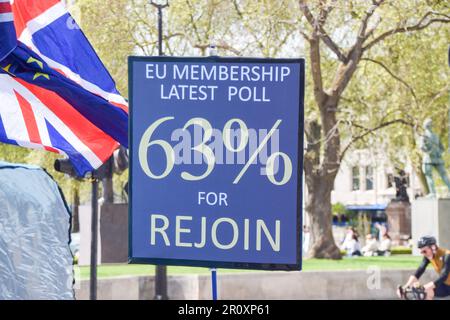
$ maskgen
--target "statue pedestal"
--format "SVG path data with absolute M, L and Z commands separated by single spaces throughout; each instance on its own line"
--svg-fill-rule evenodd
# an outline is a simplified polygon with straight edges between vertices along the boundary
M 450 199 L 435 199 L 419 198 L 412 203 L 412 238 L 414 242 L 413 255 L 420 255 L 416 245 L 418 240 L 421 236 L 428 235 L 435 236 L 440 247 L 450 248 Z
M 411 235 L 411 206 L 409 202 L 403 201 L 391 201 L 386 209 L 386 212 L 388 220 L 388 229 L 394 245 L 405 245 L 408 239 Z
M 98 229 L 98 264 L 111 263 L 127 263 L 128 259 L 128 204 L 104 204 L 99 206 Z M 78 264 L 81 266 L 90 265 L 91 233 L 91 206 L 80 206 L 79 210 L 80 226 L 80 247 Z
M 103 204 L 100 211 L 99 232 L 100 243 L 101 250 L 99 250 L 102 264 L 107 263 L 128 263 L 128 204 Z

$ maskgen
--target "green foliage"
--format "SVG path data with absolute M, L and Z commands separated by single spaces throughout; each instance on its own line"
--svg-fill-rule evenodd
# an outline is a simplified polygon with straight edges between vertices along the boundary
M 347 211 L 345 205 L 341 203 L 337 203 L 332 205 L 332 211 L 333 215 L 343 215 L 347 213 Z
M 392 247 L 391 250 L 391 254 L 395 255 L 406 254 L 404 255 L 408 254 L 411 255 L 412 253 L 412 249 L 407 247 L 399 246 L 395 247 Z
M 448 106 L 449 77 L 447 59 L 448 40 L 450 36 L 450 30 L 447 26 L 438 25 L 427 28 L 419 33 L 413 33 L 391 38 L 385 41 L 369 53 L 369 58 L 381 64 L 364 60 L 344 98 L 345 108 L 343 117 L 355 119 L 353 124 L 361 125 L 367 128 L 375 128 L 384 123 L 393 122 L 393 124 L 376 131 L 358 142 L 354 148 L 369 148 L 375 153 L 386 155 L 394 166 L 404 168 L 407 161 L 411 161 L 416 172 L 420 177 L 422 173 L 421 169 L 422 155 L 416 143 L 423 131 L 422 125 L 424 120 L 429 117 L 434 120 L 434 129 L 439 135 L 445 147 L 448 148 Z M 353 129 L 343 131 L 349 139 Z M 446 163 L 450 165 L 448 152 L 445 156 Z M 354 112 L 366 116 L 356 116 Z

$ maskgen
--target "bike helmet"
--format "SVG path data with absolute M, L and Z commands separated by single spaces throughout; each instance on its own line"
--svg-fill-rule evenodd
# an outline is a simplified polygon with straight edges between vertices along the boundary
M 436 238 L 432 236 L 422 236 L 418 241 L 418 245 L 417 245 L 419 249 L 420 249 L 427 246 L 436 245 Z

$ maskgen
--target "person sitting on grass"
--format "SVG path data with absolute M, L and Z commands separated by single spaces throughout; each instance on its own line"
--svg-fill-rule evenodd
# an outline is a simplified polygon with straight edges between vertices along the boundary
M 420 252 L 424 257 L 420 265 L 415 274 L 410 277 L 404 288 L 413 287 L 411 286 L 419 287 L 420 285 L 419 280 L 430 263 L 438 274 L 438 278 L 434 281 L 428 283 L 423 286 L 425 291 L 427 300 L 431 300 L 435 297 L 445 297 L 450 296 L 450 250 L 438 247 L 435 237 L 429 236 L 424 236 L 419 239 L 418 246 Z M 401 293 L 399 290 L 397 293 L 401 299 Z
M 378 250 L 378 242 L 375 237 L 371 234 L 367 234 L 366 237 L 366 242 L 365 246 L 361 249 L 363 256 L 374 256 L 375 254 Z
M 378 256 L 389 256 L 391 252 L 391 245 L 392 243 L 391 238 L 387 232 L 386 232 L 382 235 L 382 239 L 381 241 L 377 252 Z
M 361 249 L 357 233 L 351 228 L 349 228 L 344 242 L 342 245 L 342 249 L 346 251 L 347 256 L 361 256 Z

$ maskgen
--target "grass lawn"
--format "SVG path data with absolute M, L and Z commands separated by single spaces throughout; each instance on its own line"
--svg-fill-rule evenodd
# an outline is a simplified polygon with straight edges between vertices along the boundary
M 389 257 L 368 257 L 346 258 L 339 260 L 308 259 L 303 261 L 303 271 L 338 270 L 363 270 L 375 266 L 385 269 L 416 269 L 421 261 L 421 257 L 414 257 L 410 255 L 394 255 Z M 141 265 L 111 264 L 109 265 L 102 265 L 98 267 L 97 273 L 99 278 L 104 278 L 120 276 L 141 275 L 154 275 L 155 271 L 155 267 L 151 265 Z M 197 274 L 208 274 L 209 270 L 206 268 L 168 266 L 168 275 Z M 82 279 L 89 279 L 89 266 L 83 266 L 78 269 Z M 220 269 L 218 273 L 247 272 L 256 272 L 252 270 L 242 270 Z

